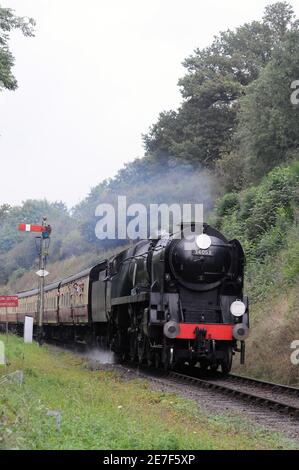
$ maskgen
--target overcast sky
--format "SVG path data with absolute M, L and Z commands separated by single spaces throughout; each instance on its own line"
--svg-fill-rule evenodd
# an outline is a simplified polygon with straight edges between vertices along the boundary
M 219 31 L 236 27 L 247 21 L 261 18 L 264 7 L 275 1 L 257 0 L 243 1 L 235 0 L 15 0 L 0 0 L 1 6 L 15 9 L 18 14 L 32 16 L 37 22 L 35 38 L 24 38 L 18 31 L 12 35 L 11 49 L 16 59 L 14 71 L 19 83 L 18 91 L 0 93 L 0 145 L 1 167 L 0 203 L 17 204 L 28 198 L 46 198 L 52 201 L 63 200 L 70 207 L 84 198 L 92 187 L 107 177 L 112 177 L 124 164 L 143 154 L 141 134 L 146 132 L 161 111 L 177 107 L 181 100 L 177 82 L 184 72 L 181 62 L 197 47 L 206 47 Z

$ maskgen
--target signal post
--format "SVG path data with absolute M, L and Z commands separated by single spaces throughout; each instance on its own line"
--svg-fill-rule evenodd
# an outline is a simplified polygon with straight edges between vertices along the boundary
M 36 273 L 39 277 L 38 302 L 38 308 L 37 331 L 37 338 L 40 345 L 43 343 L 43 329 L 44 307 L 44 299 L 45 277 L 50 273 L 46 269 L 46 262 L 48 254 L 48 249 L 50 241 L 51 226 L 47 224 L 47 218 L 43 217 L 41 225 L 25 224 L 19 224 L 18 228 L 20 231 L 37 232 L 41 233 L 41 235 L 36 237 L 39 241 L 39 269 Z

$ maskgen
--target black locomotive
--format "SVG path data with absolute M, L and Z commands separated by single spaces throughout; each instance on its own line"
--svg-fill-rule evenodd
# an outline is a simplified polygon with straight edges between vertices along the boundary
M 116 256 L 108 262 L 107 287 L 107 297 L 110 301 L 108 339 L 113 350 L 122 355 L 128 355 L 134 360 L 158 366 L 162 364 L 167 368 L 179 363 L 199 364 L 203 368 L 209 367 L 216 370 L 219 365 L 225 374 L 230 370 L 234 351 L 241 352 L 241 363 L 244 363 L 245 347 L 244 341 L 248 335 L 249 321 L 247 297 L 243 295 L 244 255 L 242 247 L 237 240 L 228 242 L 224 236 L 205 223 L 202 235 L 197 235 L 182 227 L 180 232 L 169 237 L 162 237 L 157 240 L 141 241 L 134 246 Z
M 167 369 L 179 364 L 197 365 L 204 369 L 209 368 L 216 370 L 220 366 L 224 374 L 231 369 L 233 353 L 240 352 L 241 364 L 245 357 L 245 342 L 249 329 L 248 299 L 243 294 L 244 264 L 245 260 L 242 247 L 237 240 L 228 241 L 221 233 L 204 223 L 202 233 L 196 234 L 192 228 L 183 227 L 176 233 L 154 239 L 142 240 L 117 255 L 75 275 L 47 286 L 45 292 L 43 330 L 46 337 L 74 341 L 106 344 L 121 357 Z M 19 306 L 9 308 L 6 315 L 0 313 L 0 324 L 8 324 L 18 330 L 22 329 L 25 316 L 33 316 L 35 323 L 38 317 L 38 290 L 19 293 Z

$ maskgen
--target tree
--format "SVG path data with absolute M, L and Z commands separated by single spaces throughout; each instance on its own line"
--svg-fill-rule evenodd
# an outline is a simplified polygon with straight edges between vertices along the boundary
M 0 207 L 0 228 L 1 226 L 5 220 L 11 209 L 11 206 L 8 204 L 2 204 Z
M 229 30 L 221 33 L 210 46 L 201 50 L 197 49 L 194 54 L 186 59 L 183 64 L 187 71 L 186 75 L 179 81 L 183 102 L 177 112 L 172 111 L 161 113 L 157 122 L 151 127 L 149 133 L 144 138 L 145 148 L 148 155 L 157 154 L 161 151 L 169 156 L 185 160 L 193 164 L 200 164 L 206 167 L 214 167 L 216 161 L 221 157 L 223 149 L 228 150 L 236 127 L 239 100 L 246 92 L 248 85 L 258 78 L 260 72 L 271 59 L 273 52 L 290 31 L 298 29 L 298 22 L 294 21 L 294 14 L 291 6 L 285 2 L 278 2 L 266 8 L 262 21 L 255 21 L 247 23 L 233 31 Z
M 276 43 L 282 41 L 289 29 L 290 25 L 292 25 L 292 29 L 296 29 L 298 22 L 299 21 L 295 21 L 295 15 L 292 6 L 285 1 L 283 2 L 278 2 L 274 4 L 270 5 L 266 7 L 263 19 L 264 20 L 264 24 L 268 26 L 271 33 L 272 37 Z
M 298 122 L 299 116 L 299 105 L 291 104 L 292 82 L 299 77 L 299 30 L 289 32 L 286 40 L 280 44 L 273 54 L 273 58 L 262 72 L 257 80 L 248 87 L 247 94 L 241 101 L 239 117 L 239 122 L 236 133 L 236 141 L 240 158 L 245 162 L 245 181 L 256 181 L 275 166 L 287 160 L 290 154 L 295 152 L 299 147 Z
M 14 58 L 9 48 L 9 43 L 10 31 L 20 29 L 24 36 L 34 36 L 33 30 L 35 23 L 32 18 L 22 17 L 16 16 L 13 10 L 6 8 L 0 7 L 0 91 L 3 89 L 15 90 L 17 87 L 17 82 L 12 72 L 12 68 L 14 65 Z

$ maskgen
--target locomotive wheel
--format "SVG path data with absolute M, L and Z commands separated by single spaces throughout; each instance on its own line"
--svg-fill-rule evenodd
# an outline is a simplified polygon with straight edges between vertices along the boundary
M 174 358 L 173 353 L 174 355 L 173 349 L 172 347 L 166 346 L 165 347 L 162 354 L 163 358 L 163 367 L 165 371 L 166 371 L 173 368 L 173 362 Z
M 121 352 L 119 355 L 119 362 L 122 364 L 126 362 L 127 358 L 127 354 L 125 352 Z
M 155 368 L 160 368 L 161 363 L 160 352 L 158 351 L 156 351 L 154 356 L 155 360 Z
M 137 335 L 135 332 L 131 332 L 130 335 L 130 359 L 133 363 L 134 362 L 137 356 Z
M 128 310 L 128 311 L 130 318 L 129 339 L 130 337 L 130 359 L 133 363 L 136 359 L 137 361 L 138 353 L 138 330 L 136 322 L 136 317 L 135 317 L 133 309 L 131 305 L 129 305 Z
M 208 363 L 203 361 L 201 361 L 200 364 L 200 371 L 202 372 L 206 372 L 208 368 Z
M 222 374 L 226 375 L 230 372 L 232 365 L 232 350 L 231 346 L 227 346 L 224 352 L 224 357 L 220 362 Z
M 142 364 L 143 360 L 144 362 L 145 354 L 146 350 L 145 339 L 143 336 L 140 340 L 139 338 L 137 349 L 138 353 L 138 360 L 139 364 Z
M 153 354 L 149 340 L 147 338 L 146 345 L 146 352 L 145 350 L 146 356 L 146 361 L 148 366 L 151 367 L 153 365 L 153 361 L 154 359 Z

